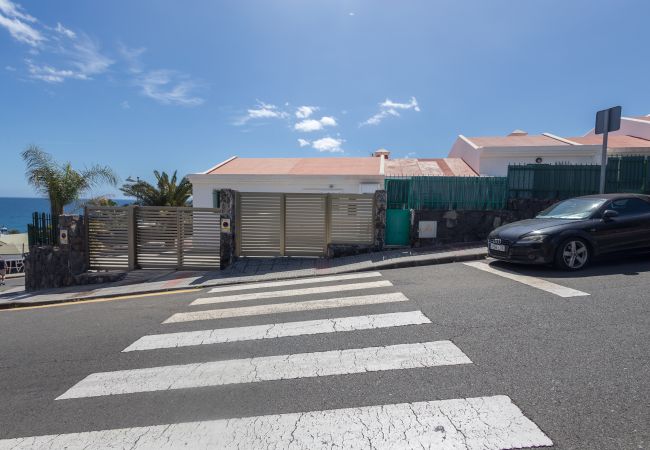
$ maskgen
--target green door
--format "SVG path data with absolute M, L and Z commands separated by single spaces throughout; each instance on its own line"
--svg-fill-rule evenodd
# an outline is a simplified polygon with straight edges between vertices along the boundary
M 409 237 L 410 231 L 410 210 L 394 209 L 387 209 L 386 214 L 386 232 L 385 245 L 409 245 L 410 241 Z

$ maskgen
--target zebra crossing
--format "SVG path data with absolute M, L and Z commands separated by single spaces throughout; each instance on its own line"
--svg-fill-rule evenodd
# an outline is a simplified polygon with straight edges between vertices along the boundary
M 551 440 L 505 395 L 373 405 L 279 414 L 269 411 L 269 415 L 175 423 L 0 440 L 0 449 L 53 448 L 135 448 L 140 449 L 181 448 L 374 448 L 499 449 L 552 446 Z M 352 314 L 359 307 L 371 309 L 383 305 L 411 306 L 408 298 L 377 272 L 363 273 L 218 287 L 190 303 L 187 311 L 175 313 L 162 322 L 160 333 L 142 336 L 121 351 L 125 354 L 140 354 L 197 348 L 209 349 L 233 342 L 266 342 L 287 337 L 332 336 L 364 330 L 372 333 L 412 326 L 434 326 L 428 317 L 415 307 L 407 311 Z M 286 380 L 306 380 L 328 377 L 437 367 L 452 372 L 454 367 L 472 365 L 470 358 L 449 339 L 422 342 L 304 352 L 213 361 L 196 361 L 191 363 L 93 373 L 78 381 L 56 398 L 56 402 L 74 402 L 86 399 L 157 392 L 162 395 L 178 390 Z M 263 324 L 228 327 L 220 326 L 220 319 L 258 318 Z M 291 313 L 316 314 L 336 313 L 333 317 L 291 321 Z M 177 328 L 183 324 L 202 328 L 189 331 Z

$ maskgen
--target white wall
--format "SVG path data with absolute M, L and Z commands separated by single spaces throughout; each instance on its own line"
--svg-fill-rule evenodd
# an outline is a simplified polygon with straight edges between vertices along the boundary
M 451 158 L 462 158 L 475 172 L 480 174 L 481 154 L 482 150 L 474 147 L 462 138 L 460 136 L 454 143 L 448 155 Z
M 616 135 L 628 135 L 650 140 L 650 122 L 632 118 L 623 117 L 621 120 L 621 128 L 615 132 L 609 133 Z M 587 135 L 594 135 L 594 128 L 587 133 Z
M 536 157 L 542 157 L 544 164 L 566 163 L 575 164 L 595 164 L 599 162 L 592 156 L 551 156 L 537 155 L 528 157 L 495 157 L 483 158 L 481 162 L 481 175 L 488 176 L 507 176 L 508 165 L 515 164 L 536 164 Z
M 220 175 L 194 174 L 188 176 L 193 186 L 193 206 L 198 207 L 213 207 L 212 191 L 220 189 L 231 189 L 241 192 L 290 193 L 342 193 L 357 194 L 362 193 L 362 183 L 376 183 L 376 189 L 383 189 L 383 183 L 384 177 L 380 175 L 372 176 L 330 176 L 266 175 L 262 176 L 242 175 Z M 364 186 L 366 193 L 369 186 Z
M 449 157 L 456 157 L 461 158 L 480 175 L 487 176 L 506 176 L 508 164 L 535 164 L 537 158 L 541 157 L 544 163 L 552 164 L 557 163 L 586 164 L 599 164 L 599 151 L 598 146 L 585 145 L 581 146 L 568 145 L 564 146 L 543 146 L 499 147 L 483 147 L 475 148 L 460 136 L 450 150 Z

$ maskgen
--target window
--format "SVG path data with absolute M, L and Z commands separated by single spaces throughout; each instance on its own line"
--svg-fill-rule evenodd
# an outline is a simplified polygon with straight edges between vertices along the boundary
M 650 213 L 650 202 L 645 201 L 638 198 L 629 198 L 625 199 L 613 200 L 607 209 L 611 209 L 617 211 L 619 214 L 619 216 L 625 216 L 642 214 L 646 214 Z
M 537 218 L 575 219 L 586 219 L 605 203 L 606 199 L 594 198 L 576 198 L 572 199 L 566 200 L 552 206 L 538 215 Z
M 220 208 L 220 190 L 213 190 L 213 199 L 212 204 L 213 202 L 213 208 Z

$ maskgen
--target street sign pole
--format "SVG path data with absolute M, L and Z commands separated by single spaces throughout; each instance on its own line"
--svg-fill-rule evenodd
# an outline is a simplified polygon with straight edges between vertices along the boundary
M 604 120 L 604 128 L 602 148 L 601 163 L 599 193 L 604 195 L 605 191 L 606 178 L 607 158 L 608 135 L 609 121 L 609 116 L 610 115 L 606 114 Z
M 595 135 L 603 134 L 603 139 L 601 161 L 600 181 L 599 186 L 599 193 L 605 194 L 608 154 L 607 156 L 608 138 L 608 133 L 611 131 L 616 131 L 620 129 L 622 110 L 621 105 L 604 110 L 598 111 L 596 117 L 596 123 L 594 131 Z

